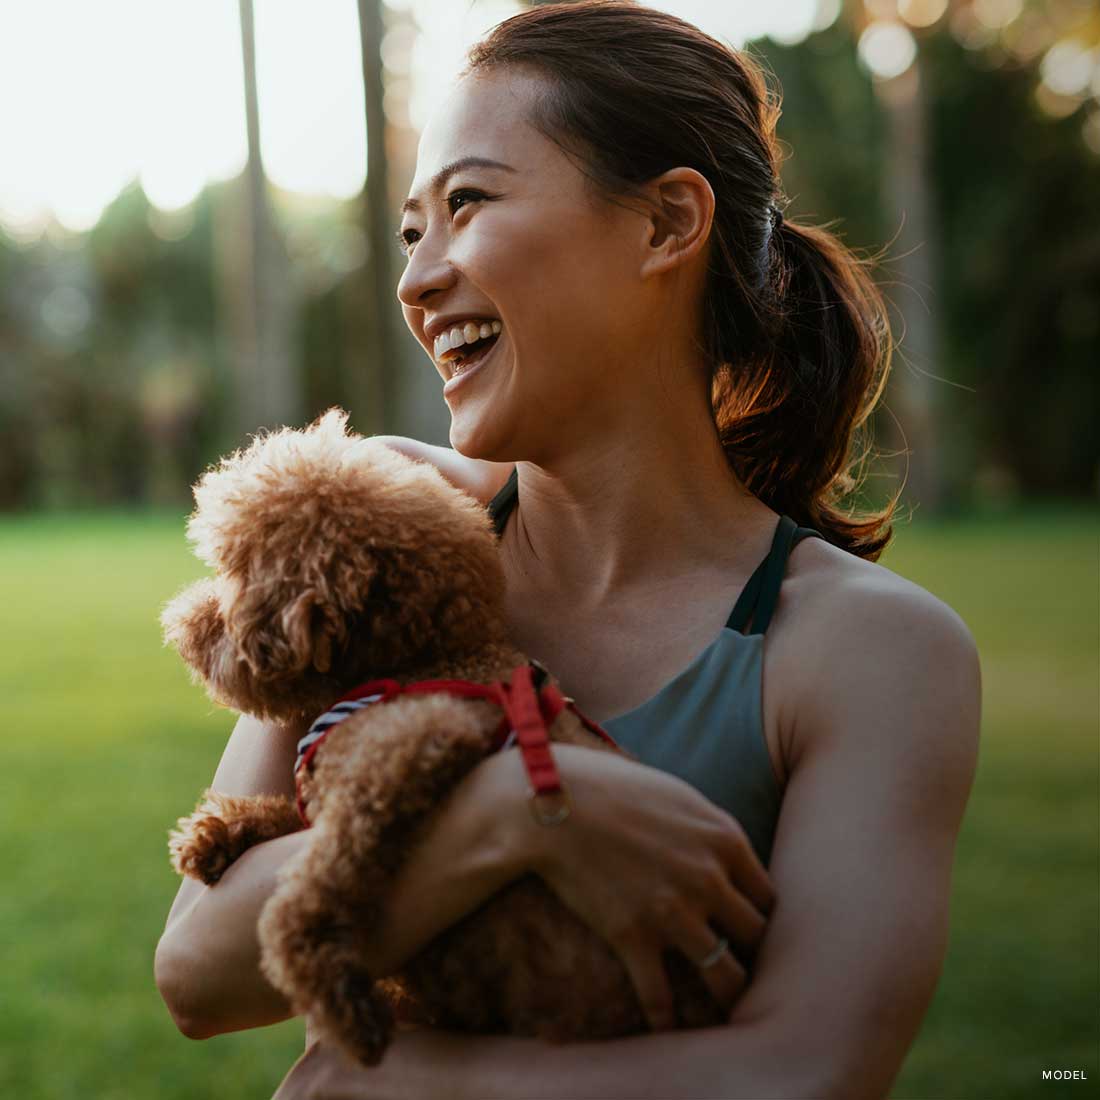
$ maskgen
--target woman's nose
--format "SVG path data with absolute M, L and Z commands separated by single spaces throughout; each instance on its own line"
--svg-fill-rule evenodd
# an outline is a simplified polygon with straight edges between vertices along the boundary
M 425 247 L 425 240 L 416 242 L 397 286 L 397 297 L 404 306 L 411 308 L 421 307 L 434 292 L 451 287 L 454 283 L 456 275 L 444 252 L 438 249 L 431 251 Z

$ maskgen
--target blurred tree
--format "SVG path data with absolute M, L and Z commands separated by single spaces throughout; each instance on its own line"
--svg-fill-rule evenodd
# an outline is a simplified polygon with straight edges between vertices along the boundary
M 870 82 L 885 120 L 882 172 L 885 213 L 899 251 L 893 265 L 899 277 L 896 291 L 887 294 L 897 346 L 886 396 L 898 418 L 889 425 L 901 430 L 892 441 L 904 450 L 905 499 L 932 515 L 943 509 L 950 466 L 940 445 L 941 419 L 939 388 L 934 382 L 942 369 L 938 287 L 939 225 L 933 210 L 928 152 L 928 81 L 918 47 L 908 65 L 895 75 L 875 75 Z M 891 4 L 868 5 L 862 0 L 846 0 L 844 10 L 856 42 L 876 22 L 902 29 L 896 22 L 888 23 Z
M 995 9 L 961 2 L 919 35 L 920 75 L 925 90 L 927 211 L 938 227 L 929 274 L 900 273 L 913 288 L 912 309 L 936 311 L 941 325 L 935 362 L 895 363 L 899 376 L 922 369 L 934 394 L 939 451 L 950 492 L 974 494 L 985 482 L 1019 486 L 1025 494 L 1096 496 L 1098 453 L 1095 417 L 1100 398 L 1100 125 L 1094 50 L 1100 43 L 1100 11 L 1077 0 L 1030 4 L 995 33 L 976 18 Z M 187 503 L 189 484 L 204 466 L 255 428 L 223 425 L 239 381 L 235 304 L 253 285 L 240 260 L 253 254 L 245 178 L 211 186 L 191 206 L 171 215 L 153 208 L 136 185 L 124 190 L 89 234 L 73 234 L 54 224 L 39 240 L 0 238 L 0 509 L 123 502 Z M 376 349 L 374 315 L 396 323 L 392 290 L 371 290 L 370 260 L 393 249 L 390 231 L 370 205 L 383 188 L 347 203 L 286 196 L 264 185 L 253 112 L 253 189 L 259 180 L 260 214 L 278 197 L 282 244 L 272 267 L 301 290 L 302 326 L 280 329 L 299 311 L 296 298 L 259 331 L 279 332 L 289 359 L 305 361 L 303 416 L 343 402 L 361 431 L 399 431 L 416 400 L 435 409 L 439 393 L 431 370 L 409 370 L 398 410 L 388 398 L 364 396 L 352 388 L 401 361 Z M 780 138 L 791 151 L 781 170 L 794 213 L 828 224 L 857 252 L 903 251 L 893 181 L 887 173 L 892 126 L 858 54 L 852 23 L 840 20 L 796 45 L 755 42 L 784 90 Z M 890 297 L 896 284 L 891 262 L 878 275 Z M 1082 68 L 1082 50 L 1094 63 L 1092 74 Z M 375 140 L 393 133 L 375 122 Z M 912 328 L 902 347 L 913 358 Z M 375 182 L 385 175 L 367 156 Z M 380 236 L 367 253 L 368 231 Z
M 759 43 L 785 94 L 779 133 L 791 150 L 782 175 L 795 212 L 839 220 L 846 243 L 858 251 L 888 247 L 892 256 L 875 276 L 898 312 L 902 355 L 895 359 L 893 382 L 908 386 L 936 427 L 935 451 L 945 508 L 967 503 L 985 478 L 1029 494 L 1096 495 L 1098 455 L 1095 421 L 1100 357 L 1100 156 L 1083 138 L 1089 112 L 1100 115 L 1100 106 L 1086 88 L 1075 98 L 1055 99 L 1040 77 L 1049 50 L 1060 42 L 1100 44 L 1100 8 L 1065 0 L 1057 4 L 1032 3 L 998 32 L 979 22 L 971 3 L 955 3 L 935 24 L 917 30 L 925 193 L 914 201 L 901 183 L 916 174 L 913 165 L 885 168 L 918 138 L 897 107 L 883 101 L 857 54 L 859 21 L 846 19 L 794 46 Z M 894 385 L 887 393 L 886 409 L 900 417 L 907 447 L 923 449 L 911 404 Z M 933 313 L 939 322 L 934 335 L 914 338 L 914 326 Z M 906 497 L 926 508 L 910 463 Z M 881 439 L 893 443 L 891 418 L 878 415 L 875 428 Z M 914 211 L 927 220 L 924 231 L 905 234 L 915 226 Z M 891 0 L 874 4 L 877 15 L 895 10 Z
M 944 33 L 926 44 L 927 61 L 939 91 L 933 103 L 933 151 L 944 252 L 940 275 L 953 375 L 974 388 L 959 437 L 968 449 L 958 457 L 971 471 L 984 465 L 1006 472 L 1024 494 L 1065 495 L 1094 493 L 1099 448 L 1095 424 L 1100 395 L 1100 160 L 1080 139 L 1080 108 L 1060 119 L 1047 116 L 1037 102 L 1034 66 L 1009 63 L 995 65 Z
M 382 57 L 381 50 L 384 28 L 381 0 L 358 0 L 368 162 L 363 200 L 369 259 L 358 282 L 364 292 L 351 298 L 351 325 L 363 324 L 362 358 L 353 364 L 349 381 L 356 428 L 366 434 L 383 433 L 393 421 L 397 405 L 400 359 L 393 323 L 395 293 L 391 255 L 394 226 L 390 213 Z
M 54 228 L 38 242 L 12 249 L 0 236 L 0 507 L 81 507 L 112 503 L 187 503 L 189 484 L 218 445 L 217 424 L 224 394 L 219 393 L 211 255 L 212 226 L 209 193 L 168 225 L 136 186 L 129 186 L 106 210 L 98 225 L 83 239 Z
M 260 428 L 299 423 L 303 413 L 297 358 L 297 304 L 284 246 L 272 210 L 263 165 L 259 125 L 252 0 L 239 0 L 248 146 L 246 169 L 229 206 L 220 211 L 222 218 L 218 243 L 226 329 L 234 372 L 234 429 L 237 440 Z

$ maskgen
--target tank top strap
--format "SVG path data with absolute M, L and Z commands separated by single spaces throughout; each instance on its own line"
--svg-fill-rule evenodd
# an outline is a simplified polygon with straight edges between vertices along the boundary
M 767 556 L 758 566 L 740 595 L 726 624 L 727 628 L 743 633 L 749 621 L 753 621 L 753 634 L 764 634 L 777 604 L 779 591 L 786 570 L 787 560 L 793 547 L 805 537 L 825 537 L 813 528 L 799 527 L 792 518 L 783 514 L 777 524 L 771 547 Z
M 505 483 L 489 502 L 487 508 L 495 533 L 498 538 L 502 535 L 509 514 L 514 504 L 518 491 L 518 466 L 513 466 L 511 473 Z

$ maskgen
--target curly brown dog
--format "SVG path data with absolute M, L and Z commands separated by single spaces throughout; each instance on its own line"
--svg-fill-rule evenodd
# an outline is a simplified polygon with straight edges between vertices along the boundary
M 503 609 L 505 582 L 490 521 L 481 505 L 448 483 L 434 467 L 346 431 L 346 414 L 333 409 L 304 431 L 284 429 L 259 437 L 200 478 L 187 531 L 197 553 L 216 573 L 177 594 L 162 613 L 164 632 L 215 701 L 265 719 L 314 718 L 363 681 L 387 677 L 405 684 L 426 679 L 460 679 L 489 685 L 527 660 L 508 640 Z M 497 747 L 502 710 L 492 701 L 429 693 L 365 706 L 331 729 L 310 770 L 298 773 L 313 840 L 285 869 L 258 922 L 264 974 L 300 1014 L 309 1013 L 320 1032 L 368 1065 L 380 1061 L 399 1016 L 454 1030 L 536 1036 L 553 1041 L 607 1038 L 645 1031 L 648 1025 L 627 972 L 613 951 L 535 875 L 524 875 L 434 940 L 394 976 L 370 972 L 371 933 L 380 926 L 391 882 L 457 783 Z M 212 885 L 247 847 L 303 827 L 292 800 L 270 796 L 233 798 L 208 790 L 195 813 L 180 821 L 170 843 L 175 869 Z M 680 1027 L 714 1026 L 726 1018 L 696 970 L 676 952 L 665 952 Z M 614 751 L 566 708 L 549 729 L 550 740 Z

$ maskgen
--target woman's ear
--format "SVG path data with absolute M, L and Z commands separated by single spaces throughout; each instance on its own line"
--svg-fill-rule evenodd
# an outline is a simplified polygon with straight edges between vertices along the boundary
M 678 167 L 657 176 L 646 185 L 651 209 L 645 227 L 644 255 L 640 272 L 643 278 L 663 273 L 691 260 L 703 251 L 709 238 L 715 210 L 715 198 L 710 184 L 702 174 L 692 168 Z

